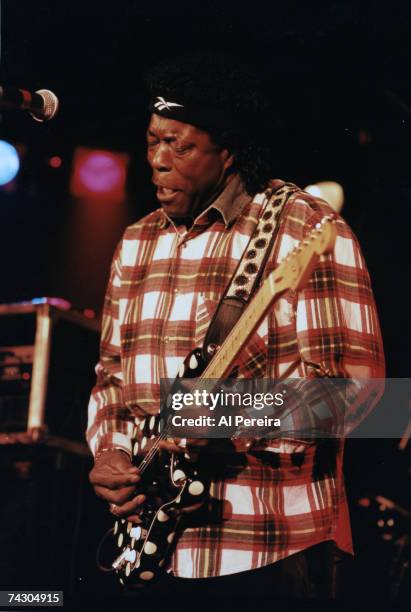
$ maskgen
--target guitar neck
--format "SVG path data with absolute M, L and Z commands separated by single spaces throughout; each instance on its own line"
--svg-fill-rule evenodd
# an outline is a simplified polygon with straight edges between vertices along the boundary
M 260 288 L 215 355 L 202 374 L 199 380 L 206 379 L 219 379 L 228 374 L 242 348 L 257 328 L 269 308 L 272 304 L 283 292 L 287 288 L 283 285 L 281 276 L 274 271 L 265 280 Z
M 331 251 L 334 246 L 336 235 L 336 231 L 333 214 L 323 218 L 303 241 L 297 245 L 293 249 L 276 269 L 269 274 L 209 364 L 199 379 L 219 379 L 227 375 L 231 369 L 240 351 L 257 328 L 268 310 L 284 291 L 291 288 L 297 290 L 306 284 L 313 269 L 320 256 Z

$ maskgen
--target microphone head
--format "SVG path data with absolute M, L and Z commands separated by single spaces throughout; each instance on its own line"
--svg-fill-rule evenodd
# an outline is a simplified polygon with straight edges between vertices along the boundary
M 42 122 L 47 121 L 51 119 L 57 114 L 59 106 L 59 101 L 57 97 L 54 93 L 46 89 L 42 89 L 34 92 L 43 98 L 44 104 L 41 112 L 30 112 L 31 116 L 37 121 Z

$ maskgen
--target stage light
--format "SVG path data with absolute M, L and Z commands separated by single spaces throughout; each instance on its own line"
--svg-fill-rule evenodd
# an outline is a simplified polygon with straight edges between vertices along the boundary
M 85 309 L 83 310 L 83 314 L 86 318 L 90 319 L 94 319 L 96 315 L 95 316 L 95 311 L 91 309 Z
M 49 160 L 49 165 L 54 169 L 60 168 L 62 164 L 62 161 L 61 157 L 57 156 L 52 156 Z
M 14 179 L 17 174 L 19 170 L 20 165 L 19 156 L 17 151 L 15 147 L 5 141 L 0 140 L 0 184 L 1 186 L 5 185 L 9 183 Z
M 129 159 L 128 155 L 102 150 L 92 150 L 80 147 L 75 152 L 70 190 L 73 195 L 80 197 L 110 199 L 121 199 L 124 195 L 126 178 L 127 166 Z
M 340 213 L 344 204 L 344 192 L 343 188 L 339 183 L 332 181 L 321 181 L 305 187 L 305 191 L 316 197 L 324 199 L 336 213 Z

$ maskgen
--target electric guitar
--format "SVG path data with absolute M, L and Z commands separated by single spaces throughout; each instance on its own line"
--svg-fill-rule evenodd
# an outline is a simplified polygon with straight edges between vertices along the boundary
M 186 456 L 159 450 L 159 442 L 168 438 L 169 423 L 156 416 L 149 416 L 141 421 L 136 420 L 135 435 L 133 441 L 133 462 L 139 469 L 146 498 L 139 515 L 141 522 L 137 524 L 121 519 L 116 520 L 112 530 L 118 554 L 112 565 L 122 584 L 130 589 L 152 582 L 161 572 L 171 553 L 181 517 L 181 508 L 204 504 L 208 491 L 208 483 L 198 472 L 198 465 Z M 336 239 L 335 221 L 333 216 L 326 216 L 318 223 L 305 240 L 296 246 L 277 267 L 265 279 L 239 319 L 207 365 L 203 361 L 201 349 L 196 347 L 185 359 L 173 387 L 183 378 L 194 378 L 198 381 L 223 378 L 229 374 L 242 348 L 258 327 L 269 309 L 280 296 L 289 289 L 298 290 L 306 284 L 320 256 L 332 250 Z M 145 446 L 150 449 L 144 453 Z

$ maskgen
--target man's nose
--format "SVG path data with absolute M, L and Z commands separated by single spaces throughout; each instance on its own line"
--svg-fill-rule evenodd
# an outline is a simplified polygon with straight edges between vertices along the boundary
M 160 143 L 156 148 L 150 160 L 151 167 L 158 171 L 167 171 L 171 170 L 171 157 L 166 143 Z

